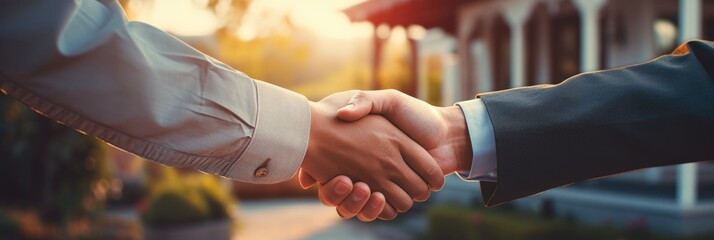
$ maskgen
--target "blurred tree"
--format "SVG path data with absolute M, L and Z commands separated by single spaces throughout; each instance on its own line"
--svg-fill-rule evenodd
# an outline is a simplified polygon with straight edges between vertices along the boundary
M 212 11 L 218 19 L 221 25 L 220 31 L 234 31 L 239 27 L 244 14 L 248 8 L 252 0 L 191 0 L 199 6 L 203 6 Z M 141 2 L 148 5 L 152 4 L 156 0 L 117 0 L 124 8 L 128 16 L 132 19 L 132 2 Z
M 369 36 L 351 39 L 336 39 L 321 37 L 312 29 L 300 25 L 293 21 L 291 12 L 259 7 L 251 7 L 251 0 L 181 0 L 195 2 L 197 7 L 203 6 L 212 11 L 218 18 L 221 26 L 210 36 L 179 37 L 195 48 L 254 78 L 294 90 L 306 95 L 311 99 L 316 100 L 336 91 L 352 89 L 365 89 L 369 87 Z M 410 77 L 405 65 L 409 63 L 403 46 L 394 46 L 396 54 L 389 54 L 390 58 L 385 60 L 388 70 L 383 79 L 389 79 L 388 87 L 402 89 Z M 147 7 L 161 0 L 121 0 L 131 20 L 133 11 L 140 11 L 139 7 Z M 250 29 L 250 37 L 241 36 L 245 29 Z
M 99 141 L 84 135 L 37 114 L 26 106 L 6 95 L 0 95 L 0 146 L 0 188 L 0 205 L 4 207 L 40 210 L 42 220 L 46 223 L 64 225 L 73 217 L 86 214 L 102 206 L 109 183 L 109 173 L 103 151 L 103 146 Z

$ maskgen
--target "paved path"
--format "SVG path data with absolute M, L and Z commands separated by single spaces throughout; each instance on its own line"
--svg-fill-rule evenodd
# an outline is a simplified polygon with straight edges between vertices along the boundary
M 334 209 L 323 206 L 319 201 L 310 199 L 287 199 L 283 200 L 265 200 L 241 201 L 239 205 L 238 216 L 240 226 L 233 239 L 312 239 L 370 240 L 375 239 L 410 239 L 409 234 L 403 232 L 382 222 L 362 223 L 355 220 L 343 220 L 336 214 Z

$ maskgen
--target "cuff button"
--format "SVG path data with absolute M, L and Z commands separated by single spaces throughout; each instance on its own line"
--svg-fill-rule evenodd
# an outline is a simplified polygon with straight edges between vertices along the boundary
M 261 167 L 257 169 L 256 169 L 255 173 L 255 177 L 264 177 L 268 175 L 269 171 L 266 167 Z

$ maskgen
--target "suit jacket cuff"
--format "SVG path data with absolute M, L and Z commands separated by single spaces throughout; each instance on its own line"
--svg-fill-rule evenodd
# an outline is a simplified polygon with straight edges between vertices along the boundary
M 268 184 L 289 180 L 297 171 L 306 152 L 310 130 L 310 108 L 307 100 L 304 96 L 262 81 L 255 81 L 257 96 L 257 116 L 255 130 L 251 141 L 246 149 L 229 171 L 228 177 L 252 183 Z

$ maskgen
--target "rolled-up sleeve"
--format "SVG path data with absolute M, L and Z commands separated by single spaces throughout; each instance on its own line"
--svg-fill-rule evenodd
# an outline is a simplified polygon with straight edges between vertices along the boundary
M 293 176 L 301 163 L 307 147 L 310 123 L 309 104 L 303 96 L 276 86 L 253 79 L 210 57 L 203 54 L 170 35 L 149 25 L 137 22 L 128 22 L 120 6 L 114 1 L 78 0 L 4 0 L 0 13 L 0 78 L 0 89 L 50 118 L 123 149 L 153 161 L 171 166 L 188 167 L 238 180 L 255 183 L 272 183 L 286 180 Z

